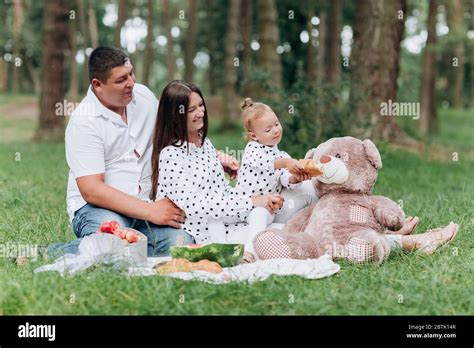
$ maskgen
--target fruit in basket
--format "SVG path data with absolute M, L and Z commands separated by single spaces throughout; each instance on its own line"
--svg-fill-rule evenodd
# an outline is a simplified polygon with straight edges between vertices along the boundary
M 174 246 L 170 248 L 171 255 L 173 259 L 178 259 L 180 258 L 195 262 L 202 260 L 207 260 L 216 262 L 223 267 L 231 267 L 237 265 L 242 261 L 244 250 L 244 244 L 229 244 L 211 243 L 213 244 L 201 245 L 196 245 Z
M 131 230 L 127 230 L 129 231 L 126 231 L 125 238 L 129 243 L 134 243 L 138 241 L 138 235 L 135 231 Z
M 97 232 L 100 233 L 105 233 L 112 234 L 129 243 L 136 243 L 139 239 L 139 235 L 135 230 L 131 229 L 122 229 L 117 221 L 109 221 L 101 224 Z

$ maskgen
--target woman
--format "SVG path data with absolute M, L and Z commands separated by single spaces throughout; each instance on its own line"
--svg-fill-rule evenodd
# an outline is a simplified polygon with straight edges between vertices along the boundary
M 152 187 L 150 199 L 155 200 L 157 196 L 169 198 L 187 214 L 183 229 L 194 238 L 197 243 L 223 242 L 232 243 L 246 243 L 248 230 L 243 222 L 254 207 L 263 207 L 273 213 L 283 205 L 284 198 L 278 194 L 257 195 L 251 196 L 240 194 L 230 186 L 225 178 L 223 169 L 219 162 L 216 150 L 207 137 L 208 119 L 205 102 L 200 90 L 193 84 L 181 81 L 172 81 L 163 90 L 160 100 L 153 142 L 152 167 Z M 211 232 L 215 232 L 212 224 L 216 221 L 221 221 L 224 227 L 219 236 L 211 236 Z

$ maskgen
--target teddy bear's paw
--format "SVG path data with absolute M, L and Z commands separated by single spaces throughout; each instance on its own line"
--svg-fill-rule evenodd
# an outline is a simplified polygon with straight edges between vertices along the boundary
M 285 239 L 273 231 L 267 231 L 259 234 L 256 238 L 254 242 L 254 247 L 257 254 L 260 259 L 290 258 L 291 258 L 291 250 L 290 246 L 286 243 Z
M 365 240 L 361 238 L 356 237 L 352 237 L 349 241 L 346 246 L 346 258 L 350 261 L 354 263 L 362 263 L 373 262 L 375 254 L 374 250 L 374 246 Z

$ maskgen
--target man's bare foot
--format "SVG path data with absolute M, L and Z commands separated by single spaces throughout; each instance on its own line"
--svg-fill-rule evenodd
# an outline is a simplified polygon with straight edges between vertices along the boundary
M 413 243 L 413 247 L 421 253 L 429 255 L 431 254 L 440 247 L 449 243 L 456 235 L 459 229 L 458 225 L 450 221 L 450 224 L 442 228 L 436 229 L 426 232 L 422 234 L 410 236 L 406 236 L 406 238 L 411 238 Z
M 245 251 L 243 257 L 241 264 L 242 263 L 254 263 L 256 260 L 256 258 L 254 254 L 248 251 Z
M 391 233 L 392 234 L 408 235 L 412 234 L 419 222 L 420 221 L 418 217 L 417 216 L 413 217 L 412 218 L 411 216 L 406 218 L 404 226 L 399 230 Z

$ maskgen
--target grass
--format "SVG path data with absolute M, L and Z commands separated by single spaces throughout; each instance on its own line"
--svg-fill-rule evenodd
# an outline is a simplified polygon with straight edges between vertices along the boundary
M 392 254 L 383 265 L 351 265 L 342 261 L 340 274 L 320 280 L 307 280 L 297 277 L 272 277 L 256 284 L 238 283 L 212 285 L 199 282 L 188 282 L 160 277 L 129 277 L 119 274 L 106 272 L 100 268 L 71 277 L 62 277 L 54 273 L 33 274 L 33 270 L 42 262 L 31 263 L 24 267 L 18 267 L 7 258 L 0 258 L 0 315 L 47 314 L 84 315 L 88 314 L 125 315 L 145 314 L 162 315 L 192 315 L 213 314 L 236 315 L 244 314 L 267 315 L 365 315 L 382 314 L 405 315 L 457 315 L 474 313 L 474 274 L 473 270 L 474 248 L 474 218 L 472 174 L 474 170 L 474 161 L 464 154 L 473 148 L 472 112 L 440 110 L 442 133 L 432 142 L 460 153 L 459 161 L 441 162 L 426 159 L 405 151 L 385 147 L 381 148 L 384 167 L 380 173 L 375 193 L 385 195 L 402 204 L 407 214 L 421 216 L 419 231 L 446 224 L 453 220 L 461 225 L 460 233 L 454 242 L 430 257 L 400 252 Z M 34 120 L 15 120 L 0 114 L 0 244 L 45 244 L 71 240 L 73 236 L 69 224 L 65 207 L 65 193 L 68 169 L 65 161 L 63 144 L 33 143 L 28 140 L 35 127 Z M 245 143 L 238 132 L 222 132 L 214 123 L 209 134 L 216 148 L 242 149 Z

